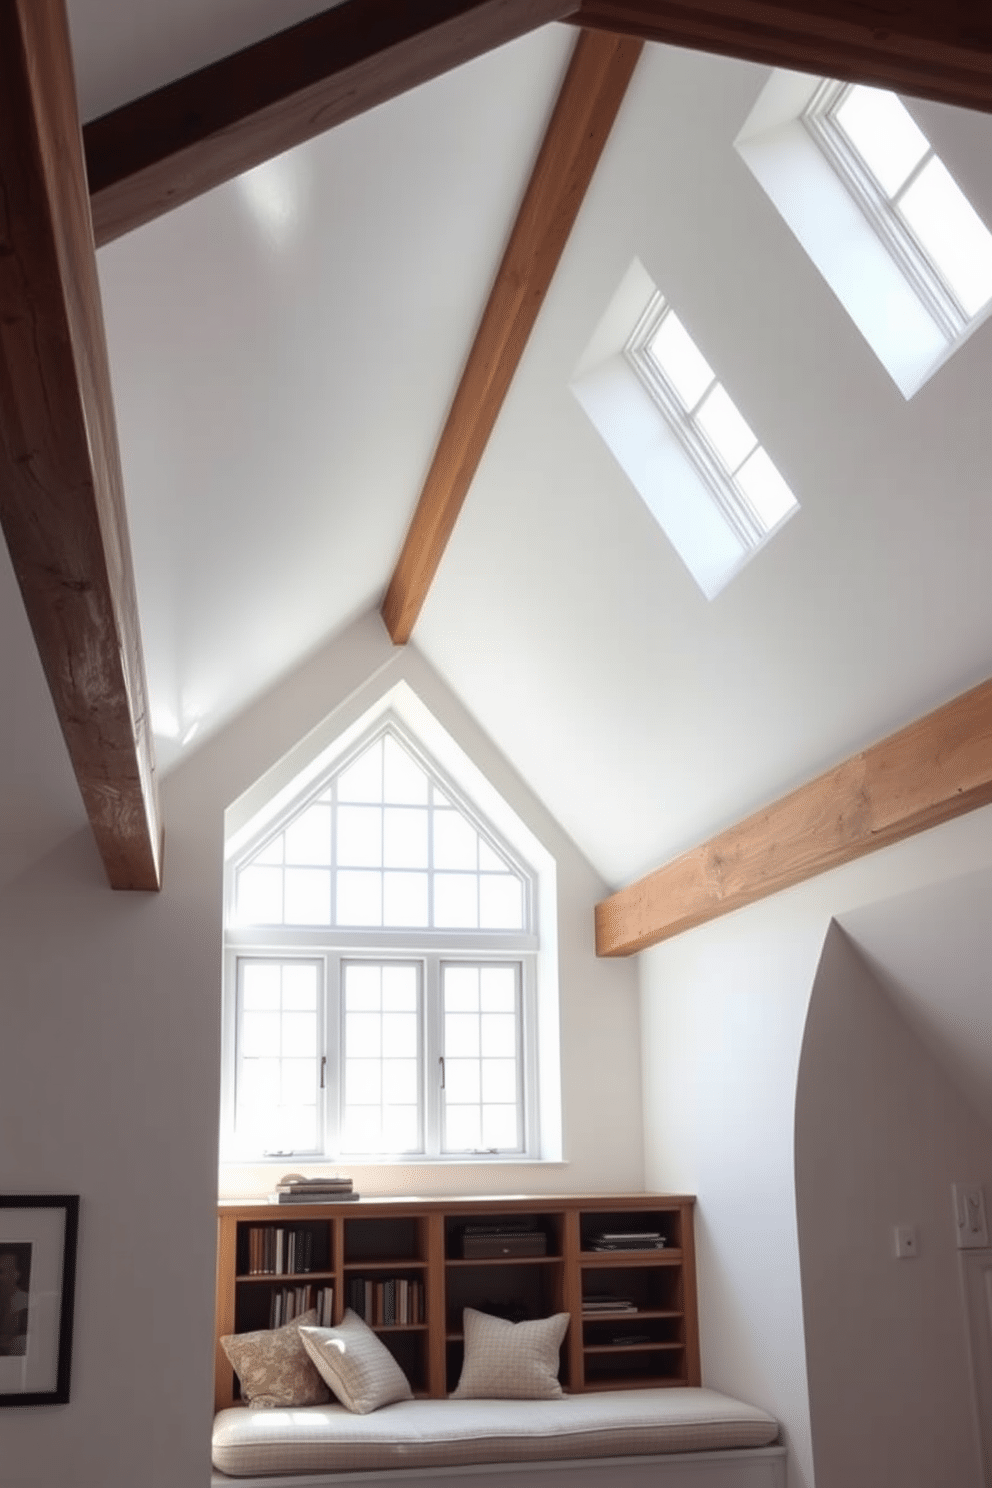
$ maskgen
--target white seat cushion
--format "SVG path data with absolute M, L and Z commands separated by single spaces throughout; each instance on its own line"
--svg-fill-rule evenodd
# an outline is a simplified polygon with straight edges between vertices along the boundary
M 620 1456 L 765 1446 L 777 1440 L 778 1425 L 768 1413 L 705 1388 L 678 1387 L 595 1393 L 537 1401 L 419 1400 L 397 1402 L 369 1415 L 354 1415 L 338 1405 L 292 1410 L 249 1411 L 237 1408 L 222 1410 L 216 1418 L 213 1441 L 213 1465 L 231 1476 L 468 1465 L 477 1463 Z

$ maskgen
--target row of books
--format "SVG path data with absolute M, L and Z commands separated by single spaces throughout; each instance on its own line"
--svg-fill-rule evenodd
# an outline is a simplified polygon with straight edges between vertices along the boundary
M 361 1197 L 353 1188 L 352 1178 L 338 1176 L 307 1178 L 297 1174 L 289 1174 L 283 1177 L 269 1196 L 269 1202 L 280 1204 L 307 1203 L 322 1203 L 356 1201 Z
M 393 1326 L 423 1324 L 425 1320 L 425 1305 L 424 1286 L 421 1280 L 398 1277 L 376 1281 L 369 1279 L 353 1278 L 348 1282 L 347 1295 L 348 1306 L 371 1326 Z
M 647 1251 L 663 1249 L 666 1245 L 666 1239 L 661 1232 L 654 1230 L 639 1230 L 623 1232 L 603 1232 L 592 1236 L 589 1241 L 589 1249 L 598 1252 L 633 1251 Z
M 248 1231 L 249 1247 L 248 1275 L 293 1275 L 309 1273 L 313 1268 L 314 1248 L 314 1234 L 308 1230 L 289 1230 L 272 1226 L 251 1226 Z
M 273 1291 L 270 1301 L 270 1328 L 277 1328 L 312 1309 L 317 1311 L 317 1326 L 330 1327 L 333 1321 L 333 1286 L 317 1288 L 309 1284 L 292 1288 L 284 1288 Z

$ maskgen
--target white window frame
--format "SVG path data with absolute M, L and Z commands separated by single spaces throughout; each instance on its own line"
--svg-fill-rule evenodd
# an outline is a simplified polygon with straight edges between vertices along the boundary
M 340 1162 L 344 1164 L 532 1161 L 541 1158 L 537 980 L 540 949 L 536 874 L 393 715 L 363 735 L 247 841 L 243 840 L 225 867 L 225 938 L 222 1061 L 221 1162 L 283 1163 L 288 1159 Z M 318 796 L 372 744 L 390 731 L 430 776 L 447 798 L 509 864 L 523 884 L 524 930 L 518 931 L 356 929 L 347 927 L 239 926 L 233 923 L 238 870 Z M 236 1127 L 240 1008 L 238 960 L 271 960 L 321 962 L 318 1064 L 326 1059 L 323 1087 L 318 1090 L 318 1146 L 311 1151 L 249 1150 L 240 1142 Z M 343 964 L 355 960 L 415 962 L 421 969 L 422 1011 L 421 1121 L 424 1139 L 419 1152 L 343 1152 L 340 1143 L 343 1121 Z M 512 963 L 520 968 L 520 1147 L 514 1150 L 443 1151 L 440 1054 L 442 1050 L 441 965 L 459 961 L 475 965 Z

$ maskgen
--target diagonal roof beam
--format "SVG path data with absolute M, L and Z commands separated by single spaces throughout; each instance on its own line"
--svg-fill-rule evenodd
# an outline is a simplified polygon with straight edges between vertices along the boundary
M 599 956 L 626 956 L 929 828 L 992 803 L 992 679 L 870 747 L 721 834 L 595 906 L 596 949 Z
M 0 519 L 55 706 L 108 877 L 115 888 L 154 889 L 160 887 L 161 839 L 145 684 L 119 458 L 68 34 L 62 0 L 0 0 Z
M 992 15 L 987 4 L 968 0 L 583 0 L 574 21 L 581 26 L 845 80 L 873 84 L 949 104 L 992 112 Z
M 534 168 L 382 606 L 383 619 L 395 644 L 405 644 L 409 639 L 502 406 L 625 93 L 642 45 L 624 38 L 583 32 L 579 37 Z
M 548 22 L 570 16 L 579 0 L 417 0 L 416 5 L 389 0 L 349 0 L 86 124 L 84 138 L 96 241 L 100 246 L 258 164 L 408 90 Z

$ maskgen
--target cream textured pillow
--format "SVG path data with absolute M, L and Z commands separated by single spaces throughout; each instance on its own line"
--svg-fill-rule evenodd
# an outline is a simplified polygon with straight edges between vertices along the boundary
M 282 1327 L 221 1337 L 220 1342 L 240 1381 L 242 1398 L 253 1408 L 293 1407 L 326 1404 L 330 1398 L 327 1388 L 311 1362 L 303 1345 L 299 1330 L 301 1325 L 317 1323 L 317 1312 L 312 1309 Z
M 304 1347 L 323 1379 L 346 1408 L 354 1413 L 367 1414 L 393 1402 L 412 1398 L 412 1391 L 405 1375 L 391 1353 L 357 1314 L 348 1308 L 341 1323 L 333 1328 L 301 1327 L 300 1334 Z
M 464 1362 L 454 1398 L 543 1399 L 560 1397 L 564 1393 L 558 1380 L 559 1350 L 570 1320 L 568 1312 L 543 1319 L 513 1323 L 466 1307 L 463 1312 Z

